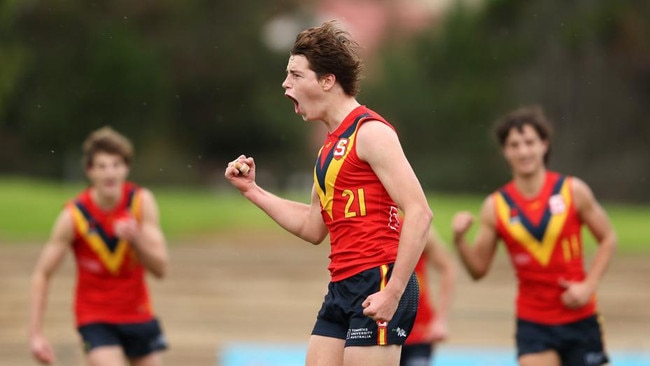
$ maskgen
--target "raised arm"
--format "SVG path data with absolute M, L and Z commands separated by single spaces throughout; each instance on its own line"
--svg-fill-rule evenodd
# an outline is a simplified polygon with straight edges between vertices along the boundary
M 416 264 L 422 252 L 428 237 L 433 215 L 428 205 L 426 197 L 414 172 L 403 151 L 395 131 L 385 124 L 377 121 L 370 121 L 365 123 L 359 128 L 357 140 L 357 152 L 360 158 L 368 163 L 376 174 L 391 197 L 403 212 L 403 219 L 397 256 L 391 276 L 384 290 L 377 294 L 371 295 L 374 299 L 370 307 L 366 307 L 364 313 L 376 320 L 391 320 L 399 301 L 414 270 Z
M 30 290 L 29 331 L 29 338 L 32 355 L 41 363 L 46 364 L 50 364 L 55 361 L 54 352 L 49 342 L 44 335 L 42 330 L 43 326 L 43 320 L 46 308 L 50 279 L 53 274 L 63 261 L 74 237 L 74 232 L 72 218 L 70 214 L 67 210 L 63 210 L 59 215 L 52 229 L 50 237 L 42 251 L 32 274 Z
M 452 223 L 453 239 L 464 267 L 474 280 L 478 280 L 484 277 L 488 272 L 496 252 L 498 238 L 496 230 L 496 219 L 491 198 L 487 197 L 484 201 L 481 209 L 479 227 L 473 244 L 469 244 L 466 238 L 466 234 L 472 225 L 474 219 L 472 214 L 468 212 L 460 212 L 455 215 Z
M 141 191 L 142 219 L 139 225 L 135 220 L 121 221 L 115 225 L 115 232 L 118 237 L 128 240 L 137 254 L 138 258 L 145 268 L 158 278 L 163 278 L 167 270 L 169 259 L 165 237 L 160 227 L 158 206 L 154 196 L 149 190 L 143 188 Z
M 245 174 L 241 173 L 231 161 L 226 169 L 225 176 L 239 191 L 246 198 L 258 207 L 285 230 L 302 239 L 313 244 L 320 244 L 328 234 L 327 228 L 321 216 L 319 199 L 316 191 L 312 186 L 311 200 L 309 204 L 288 200 L 277 196 L 259 187 L 255 182 L 256 166 L 253 158 L 241 155 L 238 160 L 247 164 L 251 169 Z
M 588 270 L 585 280 L 579 283 L 565 281 L 562 285 L 568 289 L 563 293 L 562 298 L 565 305 L 572 308 L 580 307 L 586 304 L 596 291 L 597 287 L 609 264 L 617 246 L 617 236 L 605 211 L 597 201 L 588 185 L 578 178 L 572 177 L 572 186 L 575 203 L 578 214 L 583 222 L 597 241 L 598 247 L 590 267 Z

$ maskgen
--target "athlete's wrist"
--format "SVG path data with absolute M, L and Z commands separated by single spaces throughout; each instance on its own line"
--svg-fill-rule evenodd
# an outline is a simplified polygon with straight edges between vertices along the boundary
M 404 292 L 406 287 L 406 283 L 396 278 L 391 278 L 387 284 L 383 291 L 384 291 L 389 294 L 395 298 L 399 300 Z

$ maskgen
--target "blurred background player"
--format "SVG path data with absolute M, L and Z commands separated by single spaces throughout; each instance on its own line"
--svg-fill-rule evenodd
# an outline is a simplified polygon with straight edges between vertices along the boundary
M 469 245 L 464 236 L 474 221 L 470 212 L 460 212 L 453 219 L 454 240 L 464 266 L 476 281 L 487 274 L 494 257 L 498 240 L 502 240 L 505 244 L 518 279 L 516 338 L 519 366 L 592 366 L 605 364 L 609 361 L 603 345 L 601 325 L 596 306 L 596 289 L 608 266 L 617 244 L 617 238 L 607 215 L 595 198 L 590 188 L 580 179 L 547 170 L 551 136 L 550 126 L 540 107 L 525 107 L 512 112 L 500 120 L 495 130 L 504 157 L 511 169 L 513 180 L 484 199 L 480 215 L 480 223 L 473 245 Z M 584 270 L 581 228 L 584 224 L 597 241 L 598 246 L 588 272 Z
M 74 306 L 76 323 L 90 365 L 125 365 L 127 359 L 132 366 L 159 366 L 162 362 L 158 352 L 168 347 L 159 324 L 154 316 L 144 276 L 146 269 L 159 279 L 165 275 L 168 261 L 166 242 L 160 227 L 157 203 L 151 191 L 126 181 L 134 151 L 129 140 L 109 127 L 105 127 L 91 133 L 83 145 L 83 163 L 90 186 L 66 204 L 53 226 L 51 235 L 43 249 L 32 275 L 29 332 L 31 353 L 41 363 L 50 364 L 55 362 L 54 351 L 42 331 L 50 279 L 70 249 L 74 252 L 77 271 L 77 281 Z
M 436 230 L 432 228 L 422 255 L 417 264 L 415 270 L 420 287 L 418 310 L 413 328 L 402 348 L 400 366 L 432 366 L 433 355 L 437 344 L 447 339 L 449 332 L 448 320 L 454 293 L 457 271 L 453 258 L 448 253 L 442 240 Z M 439 286 L 435 296 L 436 300 L 434 307 L 429 274 L 431 268 L 435 270 L 436 281 Z
M 414 269 L 429 234 L 432 217 L 424 192 L 404 153 L 395 130 L 384 118 L 357 101 L 362 64 L 357 52 L 359 46 L 332 21 L 302 31 L 295 40 L 287 65 L 287 75 L 282 85 L 296 112 L 306 121 L 320 121 L 327 126 L 328 134 L 316 160 L 310 205 L 283 199 L 259 187 L 255 182 L 256 167 L 253 157 L 240 156 L 237 160 L 248 165 L 250 169 L 245 175 L 231 161 L 225 171 L 225 176 L 242 195 L 260 208 L 284 229 L 310 243 L 319 244 L 329 235 L 331 246 L 329 271 L 331 280 L 309 341 L 306 359 L 306 366 L 399 366 L 401 346 L 408 336 L 416 314 L 418 287 Z M 403 211 L 403 222 L 399 217 L 399 210 Z

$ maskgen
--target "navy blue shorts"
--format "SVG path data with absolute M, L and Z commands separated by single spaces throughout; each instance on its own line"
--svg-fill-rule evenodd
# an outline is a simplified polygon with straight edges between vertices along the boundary
M 432 343 L 425 343 L 423 344 L 411 344 L 402 346 L 400 362 L 400 366 L 430 366 L 433 355 L 434 347 Z
M 156 319 L 142 323 L 125 323 L 121 324 L 103 323 L 91 323 L 78 328 L 84 343 L 84 348 L 87 353 L 98 347 L 107 346 L 120 346 L 128 358 L 138 358 L 146 356 L 154 352 L 167 349 L 168 345 L 157 320 Z
M 417 311 L 419 289 L 416 275 L 412 275 L 400 301 L 396 312 L 389 323 L 379 323 L 364 315 L 362 304 L 368 296 L 379 291 L 382 284 L 387 282 L 392 272 L 392 264 L 369 269 L 344 280 L 330 283 L 316 322 L 311 334 L 341 339 L 345 339 L 345 346 L 365 346 L 395 344 L 399 345 L 403 344 L 412 328 Z
M 520 319 L 517 320 L 517 330 L 516 337 L 518 352 L 518 356 L 552 350 L 556 351 L 560 356 L 563 366 L 596 366 L 608 363 L 608 357 L 604 349 L 600 323 L 597 315 L 593 315 L 587 318 L 574 322 L 561 325 L 545 325 Z

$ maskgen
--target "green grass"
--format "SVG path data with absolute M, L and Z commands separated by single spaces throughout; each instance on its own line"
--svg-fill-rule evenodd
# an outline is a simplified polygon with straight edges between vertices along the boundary
M 220 193 L 208 190 L 169 188 L 152 188 L 157 199 L 161 218 L 161 224 L 168 238 L 202 235 L 216 232 L 250 230 L 273 230 L 276 226 L 267 216 L 233 190 Z M 45 240 L 49 234 L 52 224 L 66 202 L 77 194 L 85 186 L 80 184 L 67 185 L 21 178 L 0 178 L 0 242 L 7 243 Z
M 262 212 L 232 189 L 226 189 L 222 191 L 181 188 L 152 187 L 158 201 L 161 215 L 161 223 L 166 235 L 171 239 L 235 231 L 257 232 L 278 231 L 276 224 Z M 80 190 L 85 187 L 80 184 L 61 184 L 29 179 L 0 177 L 0 243 L 16 243 L 45 240 L 49 234 L 52 223 L 67 200 L 73 197 Z M 645 229 L 650 220 L 650 206 L 635 206 L 603 203 L 617 232 L 621 251 L 632 252 L 650 252 L 650 237 Z M 457 195 L 434 193 L 429 193 L 428 198 L 434 214 L 434 224 L 444 239 L 449 242 L 450 238 L 450 223 L 455 211 L 468 210 L 477 215 L 483 198 L 475 195 Z M 293 198 L 308 203 L 308 194 L 299 194 Z M 588 247 L 594 241 L 587 232 L 585 238 Z M 473 236 L 474 230 L 468 235 Z

